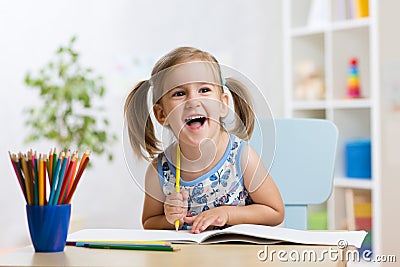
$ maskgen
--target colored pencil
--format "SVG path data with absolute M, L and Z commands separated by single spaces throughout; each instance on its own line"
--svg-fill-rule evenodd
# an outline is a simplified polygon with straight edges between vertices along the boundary
M 80 247 L 84 247 L 88 245 L 100 245 L 107 246 L 111 245 L 116 246 L 144 246 L 163 247 L 171 247 L 171 244 L 167 245 L 168 244 L 146 243 L 137 243 L 129 242 L 131 243 L 121 242 L 122 243 L 116 242 L 76 242 L 75 246 Z
M 84 248 L 85 246 L 86 248 L 105 249 L 114 249 L 133 250 L 141 250 L 160 251 L 174 251 L 178 250 L 170 246 L 164 246 L 144 245 L 131 245 L 111 244 L 85 244 Z
M 24 186 L 27 199 L 27 204 L 29 200 L 28 193 L 26 176 L 25 176 L 23 168 L 23 163 L 24 159 L 23 156 L 21 152 L 19 152 L 17 158 L 19 165 L 18 163 L 19 168 L 19 172 L 23 181 L 24 181 Z
M 59 157 L 53 155 L 53 163 L 55 158 L 57 158 L 57 160 L 57 162 L 54 169 L 53 170 L 53 175 L 51 187 L 50 192 L 49 205 L 52 205 L 54 201 L 55 196 L 55 192 L 58 180 L 57 178 L 59 175 L 59 173 L 63 159 L 64 152 L 61 152 Z
M 180 148 L 178 143 L 177 147 L 176 156 L 176 183 L 175 188 L 178 193 L 180 192 Z M 175 230 L 178 231 L 179 229 L 179 220 L 176 220 L 175 223 Z
M 43 177 L 44 181 L 43 187 L 44 197 L 44 205 L 45 205 L 49 204 L 47 202 L 47 192 L 45 191 L 47 191 L 46 187 L 47 189 L 46 170 L 48 160 L 47 155 L 44 155 L 43 164 L 43 173 L 44 179 Z
M 88 149 L 87 148 L 83 155 L 78 169 L 78 172 L 80 168 L 81 169 L 84 162 L 89 155 L 90 154 L 90 150 Z
M 38 166 L 39 164 L 38 173 L 38 182 L 37 180 L 38 188 L 38 204 L 41 206 L 43 206 L 45 197 L 44 195 L 44 191 L 45 183 L 43 171 L 44 172 L 43 166 L 44 168 L 43 162 L 42 155 L 39 156 L 39 161 Z
M 73 182 L 73 184 L 71 188 L 70 192 L 67 196 L 67 197 L 65 201 L 66 204 L 69 204 L 75 191 L 78 184 L 82 175 L 84 170 L 86 167 L 88 163 L 90 158 L 88 154 L 87 156 L 82 164 L 78 170 L 77 174 Z
M 114 244 L 133 245 L 154 245 L 171 246 L 172 244 L 171 242 L 161 241 L 154 241 L 134 240 L 79 240 L 77 241 L 68 241 L 67 240 L 66 245 L 73 246 L 83 246 L 83 244 Z
M 29 205 L 33 205 L 34 204 L 33 187 L 33 182 L 31 176 L 31 172 L 29 168 L 28 167 L 29 160 L 28 160 L 25 155 L 22 159 L 22 163 L 23 171 L 25 176 L 26 184 L 27 195 L 28 199 L 28 203 Z
M 32 151 L 28 152 L 28 171 L 30 168 L 30 172 L 32 175 L 33 189 L 34 197 L 34 205 L 38 205 L 38 176 L 37 165 L 35 161 L 35 153 L 31 153 L 33 152 Z
M 19 165 L 19 161 L 17 159 L 15 154 L 11 155 L 11 152 L 9 152 L 9 156 L 12 163 L 13 168 L 16 175 L 22 191 L 25 199 L 27 202 L 27 197 L 26 193 L 25 182 L 22 176 L 20 167 L 17 165 Z
M 74 166 L 68 186 L 68 191 L 67 189 L 66 197 L 70 194 L 71 190 L 74 180 L 74 179 L 76 176 L 78 168 L 77 169 L 78 164 L 77 164 L 79 161 L 79 156 L 77 152 L 77 158 L 76 162 Z
M 73 166 L 76 162 L 76 158 L 74 154 L 73 158 L 70 163 L 68 167 L 68 169 L 65 175 L 63 180 L 61 189 L 57 204 L 61 204 L 64 198 L 64 194 L 66 193 L 66 189 L 68 184 L 68 180 L 70 179 L 71 173 L 74 167 Z
M 24 195 L 26 198 L 27 201 L 26 181 L 23 175 L 22 166 L 22 159 L 17 158 L 17 157 L 14 153 L 13 157 L 15 158 L 15 163 L 17 167 L 17 169 L 21 182 Z
M 52 177 L 53 161 L 53 156 L 52 149 L 51 147 L 47 161 L 47 165 L 48 175 L 49 183 L 51 186 L 52 182 Z
M 53 151 L 53 157 L 52 169 L 51 180 L 53 185 L 54 181 L 55 180 L 53 180 L 56 175 L 59 175 L 55 173 L 58 171 L 57 170 L 57 166 L 58 162 L 57 151 L 55 147 Z
M 57 182 L 57 184 L 54 196 L 53 202 L 49 204 L 53 205 L 57 205 L 61 190 L 64 178 L 64 173 L 67 165 L 68 159 L 68 157 L 64 155 L 60 172 L 58 176 L 57 178 L 56 176 Z M 64 152 L 61 153 L 65 154 Z

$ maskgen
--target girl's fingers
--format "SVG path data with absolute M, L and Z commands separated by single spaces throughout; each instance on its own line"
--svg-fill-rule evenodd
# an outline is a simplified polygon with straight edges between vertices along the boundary
M 184 199 L 182 193 L 174 192 L 172 193 L 166 197 L 166 198 L 165 202 L 168 203 L 174 201 L 183 201 Z
M 219 216 L 214 215 L 212 216 L 203 216 L 185 217 L 185 222 L 190 223 L 192 223 L 192 233 L 199 233 L 206 230 L 210 225 L 218 226 L 222 226 L 225 224 L 223 219 Z
M 213 220 L 213 216 L 209 217 L 205 216 L 198 216 L 196 220 L 193 222 L 192 231 L 194 233 L 199 233 L 207 229 L 207 227 L 211 225 L 214 219 Z
M 186 216 L 187 206 L 188 192 L 185 191 L 181 193 L 177 192 L 174 192 L 167 196 L 165 201 L 164 204 L 164 212 L 166 216 L 168 222 L 173 223 L 177 220 L 179 220 L 181 225 L 182 223 L 183 225 L 184 219 L 182 219 Z
M 166 205 L 164 206 L 177 207 L 183 207 L 184 203 L 183 201 L 179 200 L 170 200 L 164 204 Z
M 164 213 L 167 219 L 167 221 L 171 223 L 173 225 L 176 220 L 180 220 L 182 224 L 183 222 L 183 218 L 185 217 L 186 213 L 186 208 L 182 208 L 182 203 L 179 203 L 175 205 L 171 205 L 165 204 L 164 207 Z
M 184 208 L 179 203 L 175 205 L 164 205 L 164 210 L 166 214 L 178 214 L 183 218 L 186 214 L 186 209 Z
M 194 222 L 197 216 L 185 216 L 184 219 L 185 222 L 191 224 Z
M 187 195 L 185 196 L 180 193 L 178 193 L 174 192 L 174 193 L 168 196 L 167 197 L 164 203 L 164 205 L 168 205 L 178 207 L 187 207 Z
M 192 224 L 192 228 L 191 229 L 192 233 L 196 233 L 198 232 L 198 228 L 205 218 L 205 216 L 203 215 L 195 215 L 197 216 L 188 217 L 187 216 L 185 221 Z

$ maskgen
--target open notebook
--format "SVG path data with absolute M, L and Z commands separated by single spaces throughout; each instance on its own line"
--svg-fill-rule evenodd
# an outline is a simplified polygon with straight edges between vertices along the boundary
M 322 245 L 337 245 L 340 241 L 342 246 L 344 242 L 350 246 L 360 247 L 367 233 L 366 231 L 318 231 L 300 230 L 260 225 L 241 224 L 226 228 L 222 230 L 212 230 L 203 232 L 199 234 L 193 234 L 188 231 L 162 230 L 121 229 L 86 229 L 73 233 L 68 236 L 67 241 L 73 242 L 80 241 L 95 241 L 152 241 L 168 241 L 174 243 L 191 243 L 208 244 L 230 242 L 244 242 L 258 244 L 268 244 L 280 242 L 289 242 L 301 244 Z

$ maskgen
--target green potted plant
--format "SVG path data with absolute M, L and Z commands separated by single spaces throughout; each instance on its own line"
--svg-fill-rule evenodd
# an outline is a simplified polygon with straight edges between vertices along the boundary
M 79 62 L 79 54 L 73 47 L 77 36 L 73 36 L 70 40 L 67 46 L 60 46 L 55 54 L 55 58 L 38 71 L 36 75 L 29 73 L 25 76 L 25 84 L 29 87 L 39 90 L 40 97 L 40 101 L 33 107 L 28 108 L 27 117 L 25 123 L 29 130 L 25 141 L 30 142 L 44 139 L 49 140 L 54 142 L 63 149 L 75 147 L 81 151 L 89 148 L 92 152 L 100 155 L 105 153 L 110 161 L 114 157 L 110 148 L 111 143 L 117 140 L 116 135 L 109 130 L 109 121 L 104 114 L 105 110 L 103 106 L 96 105 L 93 103 L 99 103 L 98 99 L 102 99 L 106 91 L 102 76 L 95 74 L 91 68 L 82 67 Z

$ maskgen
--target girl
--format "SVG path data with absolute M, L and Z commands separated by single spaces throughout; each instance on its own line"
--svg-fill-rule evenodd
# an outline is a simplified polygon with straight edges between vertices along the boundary
M 151 161 L 146 172 L 145 183 L 145 195 L 142 222 L 145 229 L 173 229 L 176 219 L 182 229 L 190 229 L 194 233 L 199 233 L 209 228 L 246 223 L 254 224 L 279 225 L 284 219 L 284 208 L 279 191 L 257 154 L 245 140 L 249 139 L 254 127 L 254 116 L 251 99 L 247 90 L 240 82 L 232 78 L 223 79 L 218 61 L 209 53 L 190 47 L 180 47 L 170 52 L 158 61 L 152 71 L 152 78 L 148 81 L 139 82 L 127 97 L 124 109 L 131 146 L 136 154 Z M 177 141 L 164 149 L 160 146 L 160 142 L 155 136 L 155 132 L 147 103 L 147 97 L 150 90 L 153 94 L 153 117 L 166 129 L 170 130 Z M 228 102 L 230 98 L 223 88 L 228 88 L 233 100 L 235 113 L 237 117 L 234 129 L 228 132 L 223 122 L 229 112 Z M 180 165 L 181 184 L 180 193 L 175 192 L 177 170 L 176 164 Z

